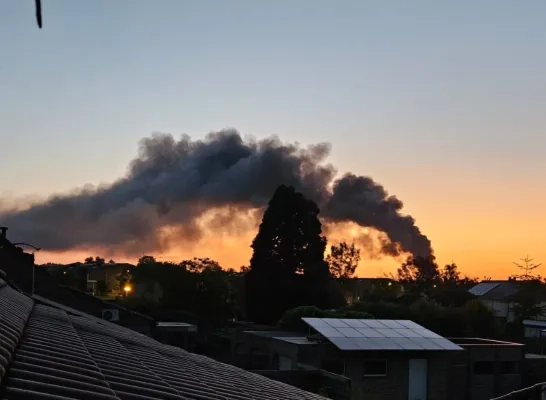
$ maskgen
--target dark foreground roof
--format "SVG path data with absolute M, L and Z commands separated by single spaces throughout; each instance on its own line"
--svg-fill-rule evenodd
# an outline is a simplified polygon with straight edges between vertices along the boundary
M 251 373 L 178 348 L 161 344 L 146 336 L 81 312 L 72 313 L 70 309 L 56 306 L 51 302 L 47 305 L 31 299 L 0 280 L 0 398 L 8 400 L 17 399 L 78 399 L 101 400 L 132 399 L 136 400 L 157 399 L 323 399 L 323 397 Z

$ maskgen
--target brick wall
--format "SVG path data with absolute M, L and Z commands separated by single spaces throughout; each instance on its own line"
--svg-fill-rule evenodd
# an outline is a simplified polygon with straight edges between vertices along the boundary
M 454 352 L 441 352 L 431 354 L 428 364 L 428 400 L 449 400 L 451 395 L 450 384 L 450 370 L 453 360 Z
M 361 398 L 368 400 L 380 400 L 384 399 L 403 400 L 408 400 L 409 374 L 409 359 L 414 358 L 427 358 L 428 380 L 428 393 L 427 400 L 448 400 L 450 395 L 449 384 L 449 371 L 451 360 L 447 352 L 434 353 L 390 352 L 370 354 L 371 359 L 387 359 L 387 377 L 363 377 L 363 366 L 366 358 L 355 359 L 346 361 L 346 376 L 351 378 L 354 392 L 362 394 Z
M 363 359 L 359 360 L 348 360 L 346 363 L 345 375 L 351 379 L 353 390 L 367 400 L 380 400 L 384 399 L 401 400 L 407 400 L 408 394 L 408 360 L 382 356 L 387 359 L 387 377 L 363 377 Z

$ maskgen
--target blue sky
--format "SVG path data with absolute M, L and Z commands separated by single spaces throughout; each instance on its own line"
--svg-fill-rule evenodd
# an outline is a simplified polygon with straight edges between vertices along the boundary
M 477 197 L 482 208 L 499 201 L 505 206 L 500 213 L 519 207 L 519 199 L 529 206 L 545 199 L 546 165 L 544 154 L 546 147 L 546 2 L 538 0 L 423 1 L 307 0 L 288 1 L 148 0 L 43 0 L 44 29 L 36 28 L 32 0 L 0 2 L 0 160 L 0 196 L 16 196 L 62 191 L 88 183 L 108 182 L 123 174 L 128 161 L 135 156 L 138 140 L 154 131 L 188 133 L 195 137 L 229 126 L 260 137 L 277 134 L 284 140 L 311 143 L 327 140 L 333 144 L 332 162 L 341 170 L 373 175 L 424 219 L 433 218 L 420 209 L 422 202 L 444 202 L 450 199 L 461 215 L 472 209 L 471 197 Z

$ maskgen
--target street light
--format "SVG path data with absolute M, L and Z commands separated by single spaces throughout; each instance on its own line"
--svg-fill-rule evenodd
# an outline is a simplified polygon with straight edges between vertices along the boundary
M 22 245 L 33 248 L 36 251 L 40 251 L 41 249 L 41 248 L 33 246 L 33 245 L 23 242 L 19 242 L 15 243 L 11 243 L 15 246 Z
M 11 243 L 15 246 L 19 246 L 21 245 L 25 246 L 30 247 L 36 252 L 40 251 L 42 249 L 40 248 L 24 242 L 18 242 L 16 243 Z M 32 270 L 32 285 L 31 294 L 33 297 L 35 290 L 35 264 L 33 259 Z
M 132 287 L 128 284 L 126 284 L 123 289 L 125 293 L 125 297 L 126 296 L 132 291 Z

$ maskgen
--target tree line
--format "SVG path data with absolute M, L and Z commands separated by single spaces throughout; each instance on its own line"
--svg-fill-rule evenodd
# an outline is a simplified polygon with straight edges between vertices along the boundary
M 126 283 L 143 284 L 157 282 L 164 293 L 157 303 L 143 299 L 124 299 L 128 307 L 150 314 L 170 313 L 170 319 L 175 313 L 182 320 L 220 326 L 230 319 L 243 319 L 262 324 L 279 324 L 297 329 L 297 323 L 288 323 L 303 312 L 317 315 L 333 309 L 332 315 L 366 315 L 378 318 L 411 319 L 447 336 L 472 335 L 499 337 L 501 329 L 493 313 L 466 290 L 478 281 L 462 275 L 454 263 L 439 267 L 434 258 L 409 257 L 386 282 L 349 305 L 346 296 L 361 257 L 360 251 L 353 243 L 343 242 L 330 246 L 330 253 L 325 257 L 327 243 L 319 217 L 320 210 L 316 204 L 290 186 L 282 185 L 277 188 L 269 202 L 256 235 L 251 245 L 253 251 L 249 265 L 241 268 L 241 272 L 222 269 L 216 261 L 206 258 L 196 258 L 175 263 L 159 261 L 150 256 L 142 256 L 135 267 L 121 273 L 119 277 L 120 287 Z M 527 282 L 532 290 L 525 290 L 519 299 L 522 309 L 517 312 L 522 317 L 538 312 L 537 306 L 544 292 L 542 278 L 532 274 L 538 265 L 527 258 L 518 266 L 523 272 L 517 276 Z M 100 265 L 108 264 L 102 257 L 89 257 L 85 262 Z M 393 281 L 405 288 L 402 296 L 390 286 Z

